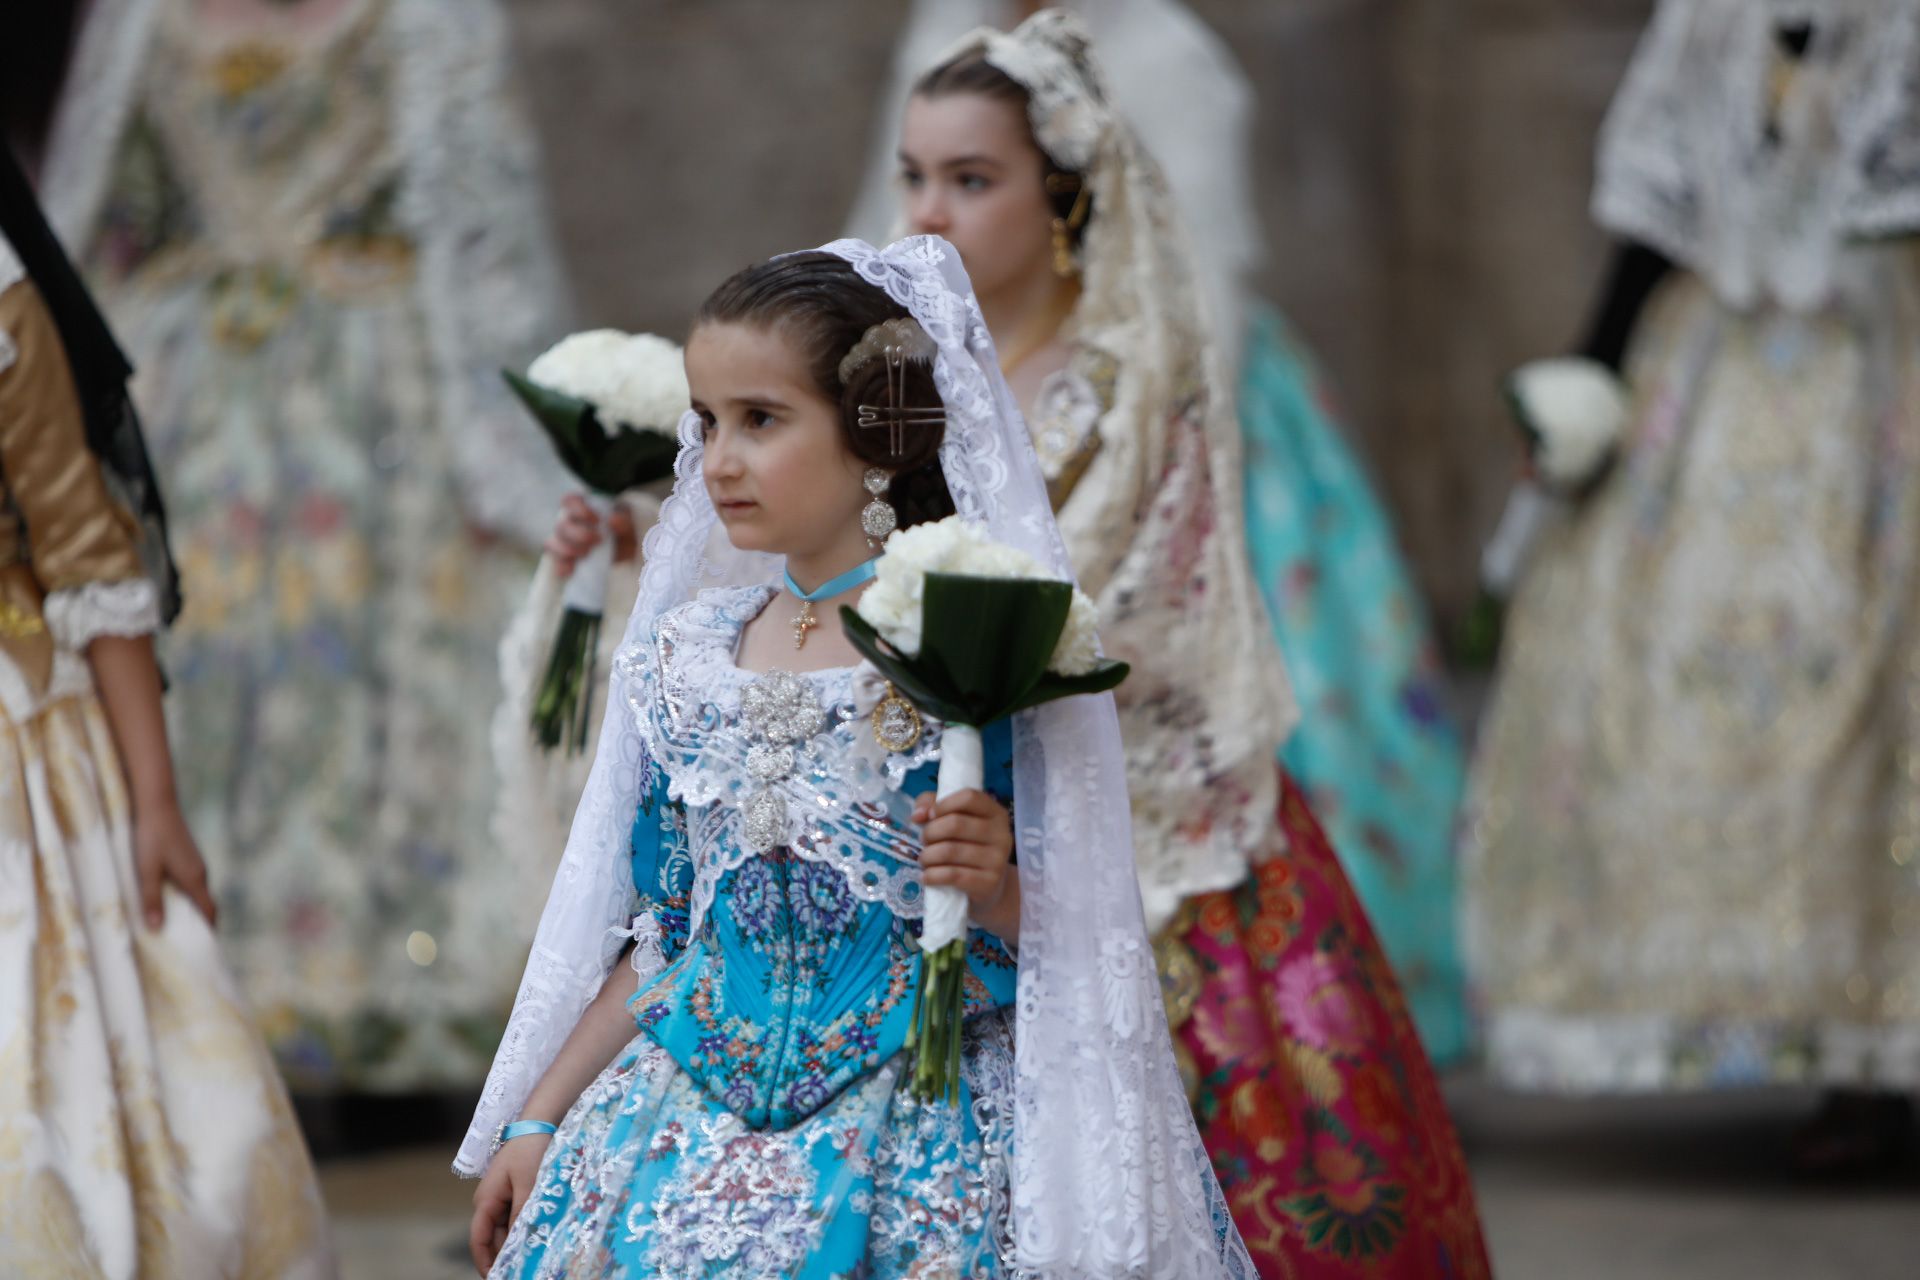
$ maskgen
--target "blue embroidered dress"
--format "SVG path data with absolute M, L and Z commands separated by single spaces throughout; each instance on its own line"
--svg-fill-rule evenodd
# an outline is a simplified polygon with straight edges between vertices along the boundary
M 575 1105 L 550 1146 L 536 1186 L 492 1272 L 495 1277 L 996 1277 L 1007 1273 L 1008 1160 L 1012 1134 L 1014 960 L 995 937 L 973 931 L 967 996 L 971 1016 L 959 1106 L 915 1103 L 905 1091 L 903 1053 L 918 977 L 919 832 L 909 819 L 914 796 L 935 789 L 937 727 L 906 755 L 879 748 L 851 670 L 753 675 L 733 664 L 740 632 L 773 595 L 760 588 L 709 592 L 661 618 L 650 650 L 636 660 L 636 708 L 649 746 L 631 852 L 642 952 L 666 964 L 629 1001 L 639 1033 Z M 985 731 L 987 788 L 1010 804 L 1012 741 L 1007 724 Z

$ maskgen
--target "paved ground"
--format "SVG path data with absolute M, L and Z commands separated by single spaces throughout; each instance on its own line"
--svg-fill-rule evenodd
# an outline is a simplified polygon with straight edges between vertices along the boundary
M 1454 1108 L 1475 1174 L 1498 1275 L 1507 1280 L 1912 1280 L 1920 1279 L 1920 1178 L 1911 1174 L 1878 1186 L 1847 1189 L 1808 1187 L 1786 1174 L 1783 1156 L 1794 1130 L 1814 1104 L 1810 1098 L 1782 1094 L 1577 1103 L 1522 1099 L 1471 1086 L 1453 1091 Z
M 1781 1154 L 1810 1101 L 1790 1094 L 1578 1103 L 1517 1099 L 1469 1082 L 1452 1090 L 1455 1111 L 1476 1175 L 1498 1275 L 1510 1280 L 1920 1280 L 1920 1173 L 1873 1187 L 1826 1189 L 1804 1186 L 1784 1174 Z M 412 1149 L 385 1156 L 328 1162 L 322 1171 L 336 1220 L 347 1280 L 455 1280 L 473 1275 L 464 1261 L 464 1223 L 472 1187 L 446 1172 L 450 1147 Z

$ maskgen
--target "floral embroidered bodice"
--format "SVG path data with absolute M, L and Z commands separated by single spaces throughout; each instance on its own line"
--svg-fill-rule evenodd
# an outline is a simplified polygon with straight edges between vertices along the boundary
M 637 1021 L 709 1094 L 752 1127 L 785 1129 L 803 1120 L 900 1051 L 910 1024 L 918 977 L 919 831 L 909 819 L 914 796 L 935 789 L 939 730 L 931 724 L 907 753 L 889 754 L 873 740 L 870 699 L 862 696 L 852 669 L 758 675 L 738 669 L 734 657 L 742 628 L 766 606 L 772 589 L 712 590 L 663 617 L 639 666 L 635 702 L 648 752 L 631 848 L 638 914 L 653 914 L 668 966 L 630 1002 Z M 969 1010 L 975 1013 L 1013 1003 L 1016 965 L 999 939 L 975 929 L 970 942 Z M 1002 722 L 984 732 L 987 790 L 1011 803 L 1011 728 Z

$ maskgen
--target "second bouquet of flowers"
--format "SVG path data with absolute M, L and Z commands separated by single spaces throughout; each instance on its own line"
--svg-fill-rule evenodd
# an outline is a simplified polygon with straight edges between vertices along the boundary
M 587 487 L 586 501 L 604 520 L 620 494 L 671 475 L 678 451 L 677 425 L 689 402 L 680 347 L 650 334 L 631 335 L 615 330 L 595 330 L 569 335 L 532 363 L 525 377 L 503 370 L 508 385 L 529 409 L 569 471 Z M 584 750 L 588 738 L 594 671 L 611 560 L 611 541 L 605 541 L 575 569 L 566 586 L 563 614 L 533 704 L 531 728 L 542 747 L 549 751 L 565 742 L 569 754 Z
M 1054 699 L 1109 691 L 1126 679 L 1128 665 L 1101 658 L 1094 604 L 1071 583 L 1050 578 L 1036 561 L 1018 550 L 993 542 L 977 527 L 957 516 L 895 533 L 888 539 L 873 582 L 856 607 L 841 609 L 846 634 L 858 650 L 918 711 L 944 722 L 936 797 L 981 787 L 984 773 L 980 728 Z M 967 898 L 955 889 L 936 887 L 926 891 L 921 936 L 921 972 L 909 1048 L 915 1053 L 911 1087 L 919 1098 L 958 1100 L 967 917 Z

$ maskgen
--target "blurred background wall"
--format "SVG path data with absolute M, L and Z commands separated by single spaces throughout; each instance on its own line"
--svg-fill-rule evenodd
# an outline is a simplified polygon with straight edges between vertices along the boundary
M 1605 245 L 1585 216 L 1595 132 L 1651 5 L 1649 0 L 1189 0 L 1235 49 L 1261 94 L 1256 141 L 1261 207 L 1273 251 L 1261 283 L 1324 359 L 1343 398 L 1351 431 L 1399 522 L 1402 541 L 1448 633 L 1472 597 L 1478 548 L 1498 514 L 1518 456 L 1497 388 L 1504 369 L 1573 341 L 1595 288 Z M 723 275 L 752 259 L 836 236 L 863 170 L 903 5 L 899 0 L 510 0 L 525 81 L 544 140 L 557 220 L 584 322 L 680 334 L 693 307 Z

